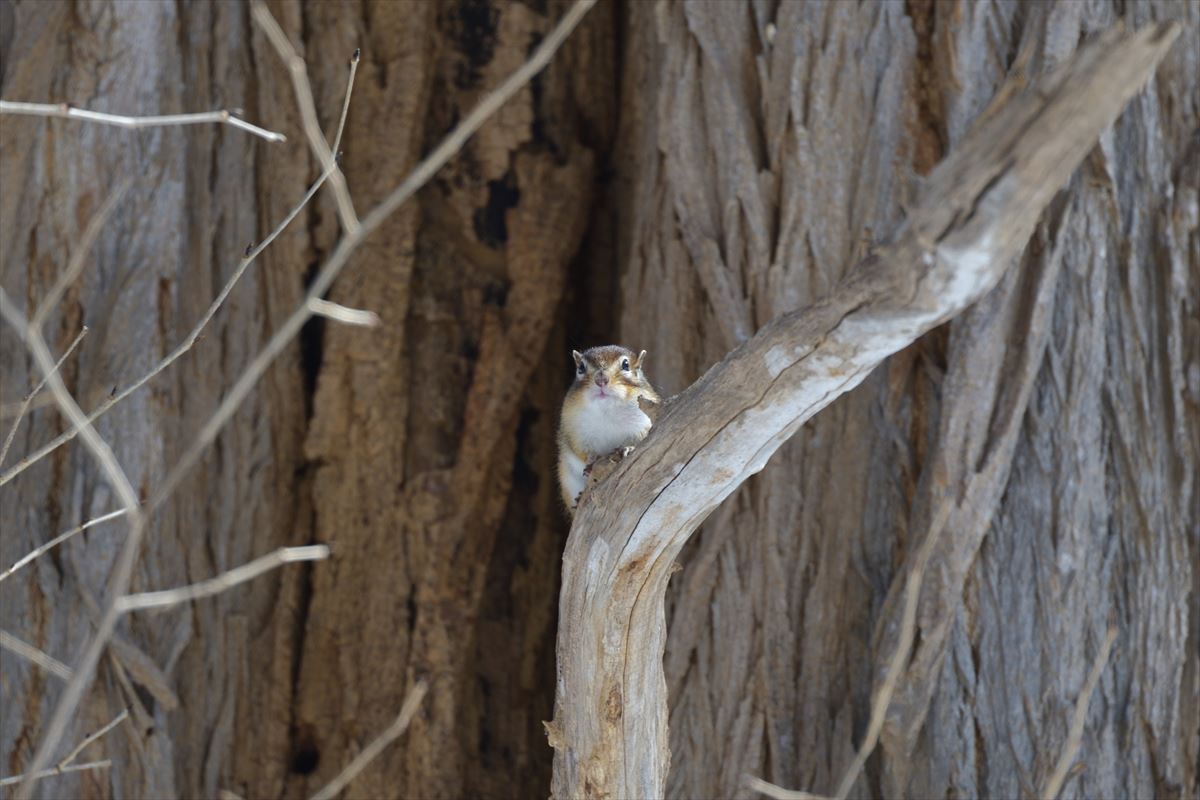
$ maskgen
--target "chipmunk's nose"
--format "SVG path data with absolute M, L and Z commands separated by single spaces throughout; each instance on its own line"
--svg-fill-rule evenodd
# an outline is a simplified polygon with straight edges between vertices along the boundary
M 596 385 L 600 387 L 606 386 L 609 382 L 609 380 L 606 374 L 598 371 L 595 376 L 594 380 Z

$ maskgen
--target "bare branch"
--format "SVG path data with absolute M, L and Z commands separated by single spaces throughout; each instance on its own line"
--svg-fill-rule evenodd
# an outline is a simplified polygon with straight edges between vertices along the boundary
M 251 264 L 281 234 L 313 197 L 330 174 L 325 172 L 315 181 L 298 204 L 290 210 L 285 217 L 261 243 L 248 249 L 238 267 L 201 318 L 181 343 L 148 372 L 106 400 L 88 415 L 88 422 L 94 422 L 166 369 L 191 349 Z M 26 469 L 75 437 L 79 431 L 72 427 L 0 475 L 0 486 L 6 484 Z
M 218 594 L 280 566 L 293 562 L 323 560 L 329 556 L 329 548 L 325 544 L 299 547 L 285 547 L 214 577 L 188 586 L 166 590 L 129 595 L 120 598 L 116 604 L 121 613 L 139 610 L 169 606 Z
M 45 385 L 49 377 L 44 375 L 34 388 L 25 397 L 17 413 L 16 418 L 0 449 L 0 464 L 2 464 L 8 453 L 24 415 L 35 397 Z M 61 367 L 64 362 L 87 334 L 89 330 L 86 324 L 54 365 L 52 373 L 56 373 Z M 0 576 L 1 581 L 4 576 Z
M 67 773 L 110 768 L 112 761 L 106 760 L 71 765 L 64 767 L 56 767 L 26 774 L 0 778 L 0 787 L 19 784 L 26 781 L 30 782 Z
M 886 718 L 886 714 L 897 684 L 910 657 L 916 632 L 916 619 L 924 573 L 953 505 L 949 502 L 939 503 L 938 515 L 932 524 L 906 580 L 906 591 L 899 639 L 883 681 L 876 692 L 872 704 L 872 712 L 866 734 L 857 754 L 841 780 L 835 800 L 845 800 L 877 743 Z
M 30 321 L 31 326 L 40 330 L 46 317 L 57 304 L 61 296 L 76 279 L 86 263 L 86 258 L 101 230 L 108 220 L 118 203 L 130 186 L 131 181 L 127 178 L 114 190 L 101 208 L 92 217 L 73 253 L 66 269 L 60 274 L 35 311 Z
M 745 785 L 749 788 L 775 800 L 830 800 L 826 797 L 821 795 L 815 795 L 804 791 L 787 789 L 759 778 L 747 775 L 745 779 Z
M 244 121 L 228 110 L 172 115 L 128 116 L 91 111 L 74 107 L 68 104 L 48 104 L 6 101 L 0 100 L 0 114 L 6 114 L 75 119 L 131 129 L 215 123 L 227 124 L 272 142 L 286 142 L 285 134 L 267 130 Z
M 1129 100 L 1143 86 L 1180 32 L 1179 24 L 1165 22 L 1129 34 L 1118 26 L 1080 49 L 1063 67 L 989 112 L 927 178 L 921 200 L 892 239 L 853 268 L 824 301 L 773 320 L 668 405 L 643 443 L 581 501 L 564 555 L 557 652 L 559 657 L 554 726 L 562 733 L 555 751 L 552 794 L 558 798 L 584 795 L 662 796 L 668 763 L 667 704 L 663 674 L 663 599 L 674 559 L 697 526 L 811 417 L 863 381 L 882 360 L 970 306 L 997 283 L 1026 243 L 1042 211 Z M 876 713 L 886 713 L 887 680 L 876 701 Z M 920 569 L 909 572 L 909 590 L 920 581 Z M 911 639 L 896 651 L 898 655 L 911 649 Z
M 343 174 L 336 168 L 335 151 L 331 151 L 319 125 L 312 91 L 304 59 L 299 55 L 264 3 L 258 0 L 252 4 L 252 13 L 257 24 L 262 28 L 281 59 L 288 68 L 308 141 L 313 152 L 324 170 L 333 170 L 330 179 L 335 194 L 339 216 L 344 230 L 349 234 L 356 232 L 360 226 Z M 355 50 L 355 56 L 351 61 L 351 82 L 357 67 L 359 50 Z M 339 123 L 337 140 L 339 144 L 342 127 Z M 344 107 L 348 107 L 349 97 L 348 92 Z
M 342 137 L 347 116 L 355 78 L 362 50 L 356 48 L 350 60 L 350 71 L 347 89 L 332 149 L 335 159 L 339 156 Z
M 310 201 L 336 168 L 336 163 L 325 170 L 311 186 L 297 205 L 292 208 L 263 241 L 248 248 L 238 267 L 204 314 L 181 344 L 177 347 L 147 373 L 109 398 L 89 415 L 88 421 L 93 422 L 159 374 L 191 349 L 248 268 L 267 247 L 283 232 Z M 38 450 L 22 459 L 17 465 L 0 475 L 0 486 L 4 485 L 30 466 L 75 437 L 76 430 L 71 428 Z M 338 128 L 339 138 L 347 116 L 358 61 L 357 56 L 352 62 L 346 93 Z
M 0 582 L 1 582 L 39 557 L 43 554 L 81 532 L 101 523 L 123 516 L 127 513 L 125 509 L 120 509 L 92 519 L 80 525 L 63 532 L 48 542 L 40 546 L 16 561 L 10 567 L 0 574 Z
M 53 398 L 48 396 L 42 396 L 34 399 L 26 409 L 26 405 L 23 401 L 17 402 L 7 403 L 0 405 L 0 419 L 6 419 L 12 417 L 29 410 L 34 410 L 45 406 L 54 404 Z
M 43 778 L 50 777 L 76 771 L 107 767 L 112 763 L 108 760 L 100 761 L 77 765 L 73 764 L 76 757 L 90 744 L 98 740 L 130 716 L 128 710 L 123 710 L 120 714 L 99 730 L 87 736 L 53 768 L 29 773 L 9 778 L 0 779 L 0 786 L 24 782 L 26 787 Z
M 910 657 L 916 631 L 916 617 L 924 572 L 947 520 L 953 504 L 946 502 L 939 505 L 938 514 L 918 552 L 906 581 L 905 602 L 898 641 L 882 683 L 874 694 L 871 717 L 863 742 L 839 784 L 835 800 L 845 800 L 878 742 L 895 688 Z M 788 790 L 752 776 L 747 776 L 747 785 L 763 794 L 783 800 L 818 800 L 821 796 L 802 791 Z
M 317 298 L 314 298 L 308 302 L 309 310 L 315 315 L 324 317 L 329 319 L 347 324 L 368 327 L 378 327 L 381 323 L 379 316 L 373 311 L 354 309 L 335 303 Z
M 119 604 L 127 593 L 144 529 L 144 517 L 126 480 L 117 490 L 130 518 L 130 529 L 110 578 L 109 598 L 93 639 L 89 643 L 82 658 L 57 705 L 33 759 L 30 772 L 36 774 L 48 763 L 50 755 L 65 731 L 69 719 L 91 681 L 100 656 L 113 634 L 116 622 L 122 612 Z M 193 344 L 201 328 L 207 323 L 249 264 L 290 222 L 328 176 L 326 171 L 305 197 L 266 240 L 257 247 L 249 247 L 243 262 L 186 344 L 128 391 L 133 390 L 151 378 Z M 56 375 L 51 375 L 50 385 L 69 418 L 96 454 L 112 479 L 123 477 L 109 451 L 107 464 L 102 457 L 107 447 L 94 431 Z M 45 346 L 39 331 L 29 328 L 23 336 L 40 363 L 44 361 Z M 20 314 L 8 301 L 6 295 L 0 289 L 0 309 L 10 321 L 20 320 Z M 18 789 L 18 798 L 27 798 L 32 788 L 30 780 Z M 95 417 L 119 401 L 121 395 L 109 402 Z M 112 467 L 116 467 L 118 475 L 113 473 Z
M 1047 780 L 1040 796 L 1046 800 L 1055 800 L 1068 776 L 1077 753 L 1081 744 L 1089 703 L 1109 658 L 1117 633 L 1117 628 L 1110 626 L 1076 703 L 1068 736 L 1054 771 Z
M 57 704 L 33 758 L 29 773 L 35 777 L 46 766 L 86 688 L 90 685 L 97 662 L 113 631 L 118 615 L 115 602 L 127 591 L 144 528 L 144 519 L 135 493 L 126 474 L 117 461 L 109 446 L 90 424 L 54 369 L 54 363 L 40 331 L 31 326 L 20 312 L 9 300 L 6 292 L 0 287 L 0 314 L 19 334 L 47 377 L 49 387 L 63 413 L 79 433 L 122 503 L 129 519 L 129 532 L 110 579 L 111 597 L 96 634 L 85 650 Z M 27 798 L 32 789 L 33 777 L 26 780 L 18 790 L 17 798 Z
M 48 655 L 41 650 L 0 629 L 0 647 L 31 662 L 62 679 L 69 681 L 72 676 L 72 671 L 68 666 Z
M 331 800 L 349 784 L 363 769 L 406 730 L 425 696 L 428 687 L 424 680 L 420 680 L 410 690 L 395 721 L 381 734 L 359 753 L 342 771 L 336 778 L 312 796 L 311 800 Z
M 119 715 L 99 730 L 87 736 L 65 757 L 60 761 L 56 768 L 57 770 L 61 771 L 73 762 L 76 757 L 91 743 L 101 738 L 127 718 L 129 714 L 128 710 L 123 710 Z
M 226 422 L 277 355 L 283 350 L 313 313 L 307 303 L 323 296 L 357 247 L 440 168 L 490 116 L 541 70 L 597 0 L 578 0 L 549 35 L 538 46 L 528 61 L 478 104 L 419 166 L 352 231 L 347 233 L 314 280 L 305 299 L 247 368 L 179 462 L 168 475 L 147 508 L 150 512 L 165 500 Z M 117 605 L 125 595 L 143 531 L 143 511 L 126 500 L 124 491 L 118 491 L 130 515 L 131 528 L 110 580 L 109 603 L 96 633 L 56 707 L 29 771 L 38 775 L 48 761 L 95 670 L 98 659 L 110 637 L 121 611 Z M 90 446 L 95 446 L 98 457 L 103 453 L 94 431 L 68 394 L 65 398 L 73 408 L 68 416 Z M 23 325 L 24 318 L 0 291 L 0 312 Z M 40 334 L 21 331 L 32 350 L 40 341 Z M 27 798 L 31 787 L 28 781 L 19 789 L 18 798 Z M 62 382 L 53 379 L 49 382 L 58 398 Z M 17 473 L 12 469 L 0 478 L 0 486 Z
M 117 462 L 109 446 L 93 428 L 66 388 L 57 372 L 56 365 L 41 334 L 29 324 L 22 313 L 11 303 L 5 290 L 0 287 L 0 313 L 8 324 L 14 328 L 32 354 L 45 375 L 45 379 L 62 412 L 79 432 L 96 459 L 112 489 L 116 492 L 131 516 L 137 516 L 137 497 L 124 471 Z
M 284 323 L 248 366 L 149 503 L 151 509 L 156 508 L 198 460 L 201 454 L 236 410 L 269 366 L 297 334 L 313 313 L 309 305 L 312 300 L 321 298 L 347 263 L 351 255 L 372 232 L 377 228 L 404 202 L 426 183 L 502 105 L 522 88 L 542 69 L 597 0 L 577 0 L 551 32 L 541 42 L 528 60 L 476 106 L 426 158 L 377 206 L 364 218 L 360 227 L 343 238 L 315 277 L 303 302 Z

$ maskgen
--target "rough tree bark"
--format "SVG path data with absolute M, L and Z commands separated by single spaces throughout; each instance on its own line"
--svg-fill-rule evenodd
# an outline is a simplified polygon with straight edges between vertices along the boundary
M 977 308 L 897 356 L 812 422 L 718 510 L 684 552 L 669 595 L 667 665 L 673 759 L 667 791 L 675 797 L 739 796 L 744 771 L 792 786 L 831 787 L 864 726 L 884 600 L 928 518 L 934 475 L 961 482 L 993 450 L 1012 464 L 987 528 L 944 555 L 946 582 L 925 604 L 964 602 L 945 634 L 930 630 L 863 793 L 1012 796 L 1036 784 L 1057 744 L 1110 610 L 1122 633 L 1093 705 L 1072 795 L 1196 795 L 1197 663 L 1197 325 L 1198 14 L 1195 3 L 658 3 L 602 2 L 542 77 L 437 182 L 369 243 L 333 290 L 334 299 L 380 312 L 386 324 L 375 332 L 314 324 L 279 362 L 170 505 L 154 519 L 135 588 L 154 589 L 205 577 L 285 544 L 332 543 L 332 562 L 287 569 L 221 597 L 126 622 L 68 739 L 74 742 L 133 703 L 136 724 L 112 731 L 96 752 L 115 759 L 113 771 L 53 778 L 46 795 L 299 797 L 318 787 L 392 719 L 412 678 L 427 675 L 434 689 L 413 730 L 349 787 L 349 796 L 540 796 L 549 788 L 551 755 L 540 722 L 552 716 L 554 611 L 565 528 L 553 488 L 554 424 L 573 348 L 613 338 L 650 349 L 653 379 L 678 392 L 769 319 L 822 298 L 875 235 L 893 231 L 923 174 L 959 139 L 1022 52 L 1038 74 L 1128 9 L 1132 23 L 1181 18 L 1186 28 L 1148 91 L 1134 102 L 1041 223 L 1017 271 Z M 59 353 L 86 322 L 93 330 L 64 372 L 86 409 L 147 367 L 186 332 L 250 243 L 287 211 L 315 176 L 286 73 L 239 3 L 0 2 L 0 96 L 146 113 L 234 107 L 291 138 L 272 146 L 223 127 L 131 131 L 0 116 L 0 283 L 33 306 L 68 259 L 81 229 L 123 175 L 136 180 L 47 332 Z M 508 72 L 565 9 L 562 1 L 285 2 L 270 7 L 306 57 L 327 128 L 341 103 L 348 53 L 363 48 L 343 163 L 360 210 L 379 198 L 484 90 Z M 99 423 L 139 487 L 149 492 L 254 353 L 288 313 L 336 236 L 335 207 L 323 199 L 263 255 L 194 351 Z M 99 526 L 0 585 L 0 627 L 69 662 L 88 634 L 122 527 Z M 73 443 L 0 489 L 0 569 L 57 532 L 113 507 L 90 459 Z M 0 775 L 22 770 L 60 688 L 57 679 L 0 650 Z M 6 329 L 0 332 L 0 402 L 24 395 L 34 370 Z M 39 407 L 23 425 L 6 466 L 63 430 L 55 412 Z M 761 186 L 759 201 L 730 181 L 749 152 Z M 1050 309 L 1039 338 L 1019 337 L 1034 306 Z
M 921 603 L 917 653 L 904 678 L 880 749 L 856 796 L 1035 796 L 1065 735 L 1072 707 L 1110 615 L 1120 627 L 1118 648 L 1092 702 L 1081 757 L 1086 769 L 1066 785 L 1063 796 L 1191 796 L 1197 792 L 1198 534 L 1200 263 L 1197 224 L 1200 8 L 1186 3 L 755 3 L 739 6 L 698 2 L 630 6 L 621 108 L 621 340 L 650 350 L 655 378 L 668 392 L 681 390 L 768 319 L 822 299 L 874 236 L 895 230 L 924 173 L 957 142 L 1011 70 L 1039 74 L 1128 11 L 1130 25 L 1177 18 L 1185 29 L 1146 92 L 1136 98 L 1045 216 L 1017 268 L 976 308 L 902 352 L 807 426 L 716 512 L 677 559 L 684 568 L 670 583 L 665 664 L 670 707 L 671 797 L 751 796 L 740 780 L 748 772 L 789 787 L 831 792 L 862 736 L 878 661 L 889 653 L 871 634 L 893 610 L 888 587 L 899 586 L 944 489 L 972 492 L 977 517 L 951 519 Z
M 555 719 L 548 727 L 555 749 L 555 797 L 661 797 L 668 767 L 666 686 L 662 664 L 665 636 L 664 596 L 676 556 L 697 526 L 812 416 L 855 387 L 886 358 L 965 309 L 993 287 L 1024 248 L 1041 213 L 1131 97 L 1146 83 L 1178 34 L 1178 25 L 1162 24 L 1128 35 L 1114 28 L 1057 71 L 1023 91 L 1017 82 L 1006 84 L 960 145 L 932 172 L 901 230 L 853 268 L 828 296 L 812 306 L 777 317 L 674 400 L 655 423 L 654 430 L 606 485 L 581 501 L 565 552 L 559 623 Z M 970 531 L 985 523 L 975 494 L 997 467 L 989 453 L 961 491 L 943 480 L 931 489 L 935 502 L 946 506 L 956 532 L 970 520 Z M 889 663 L 902 625 L 885 615 L 881 638 Z M 748 169 L 730 181 L 752 198 L 759 188 L 756 173 Z M 922 621 L 936 631 L 947 626 L 954 607 L 929 613 Z M 1037 330 L 1044 309 L 1036 308 L 1030 326 Z
M 53 779 L 53 794 L 149 796 L 306 796 L 328 780 L 394 717 L 413 678 L 427 677 L 431 693 L 405 741 L 354 782 L 355 796 L 513 796 L 545 792 L 551 755 L 540 724 L 551 712 L 554 589 L 563 528 L 550 473 L 558 383 L 540 363 L 591 208 L 596 164 L 615 131 L 612 7 L 596 8 L 547 70 L 500 112 L 432 186 L 371 239 L 331 294 L 333 300 L 379 312 L 385 324 L 375 331 L 310 324 L 153 525 L 134 588 L 157 588 L 203 578 L 285 543 L 330 542 L 336 551 L 328 572 L 294 567 L 206 603 L 122 623 L 119 641 L 67 739 L 73 742 L 132 703 L 137 723 L 104 740 L 114 770 Z M 13 297 L 34 305 L 61 269 L 87 220 L 122 174 L 140 176 L 99 240 L 94 262 L 46 328 L 60 351 L 86 321 L 94 330 L 65 373 L 86 409 L 147 368 L 186 333 L 252 241 L 288 211 L 318 172 L 304 141 L 288 75 L 238 4 L 4 3 L 1 95 L 7 99 L 48 100 L 137 114 L 240 106 L 248 118 L 290 134 L 288 144 L 270 146 L 228 129 L 198 128 L 132 132 L 61 121 L 4 118 L 0 162 L 4 287 Z M 363 51 L 345 143 L 344 171 L 360 211 L 373 205 L 487 91 L 520 65 L 569 4 L 462 1 L 370 4 L 271 3 L 272 12 L 305 54 L 326 129 L 340 111 L 349 53 Z M 140 488 L 150 493 L 222 395 L 302 295 L 306 281 L 338 236 L 335 209 L 327 199 L 315 205 L 257 262 L 194 352 L 99 423 Z M 69 663 L 89 631 L 122 530 L 114 523 L 91 530 L 0 586 L 0 627 Z M 1 488 L 4 565 L 63 529 L 110 509 L 111 500 L 88 457 L 72 442 Z M 3 652 L 2 775 L 22 772 L 57 695 L 56 679 Z M 20 399 L 35 372 L 7 330 L 1 359 L 5 401 Z M 53 411 L 39 410 L 21 429 L 9 463 L 63 430 Z

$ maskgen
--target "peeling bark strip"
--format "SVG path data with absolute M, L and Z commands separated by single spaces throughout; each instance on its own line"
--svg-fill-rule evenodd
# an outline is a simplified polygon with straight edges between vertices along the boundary
M 548 728 L 555 749 L 553 792 L 554 797 L 663 797 L 668 764 L 666 686 L 661 664 L 665 639 L 663 597 L 675 555 L 711 510 L 751 475 L 809 418 L 856 385 L 881 361 L 933 327 L 955 316 L 992 288 L 1024 246 L 1040 214 L 1124 106 L 1150 76 L 1180 31 L 1174 23 L 1148 26 L 1134 33 L 1111 29 L 1030 90 L 1010 98 L 1004 88 L 967 137 L 930 175 L 923 198 L 891 242 L 857 265 L 827 299 L 807 309 L 776 318 L 681 395 L 663 414 L 645 444 L 581 505 L 564 555 L 554 722 Z

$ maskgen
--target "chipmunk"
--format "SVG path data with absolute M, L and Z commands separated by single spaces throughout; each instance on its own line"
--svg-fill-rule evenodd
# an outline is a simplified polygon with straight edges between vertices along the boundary
M 612 452 L 630 447 L 645 437 L 651 426 L 651 420 L 639 405 L 639 398 L 658 404 L 662 400 L 643 373 L 646 350 L 636 354 L 626 348 L 611 345 L 591 348 L 584 352 L 572 351 L 576 367 L 576 377 L 563 402 L 558 435 L 559 455 L 558 472 L 563 501 L 572 517 L 579 498 L 586 485 L 588 471 L 595 460 Z

